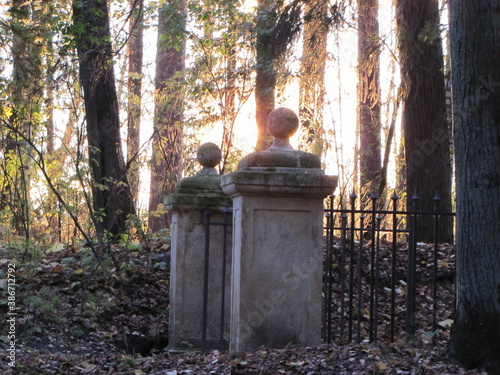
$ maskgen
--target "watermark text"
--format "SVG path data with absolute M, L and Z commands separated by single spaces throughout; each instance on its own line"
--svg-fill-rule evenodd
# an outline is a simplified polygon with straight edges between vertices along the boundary
M 7 332 L 8 344 L 7 355 L 8 364 L 11 368 L 15 366 L 16 358 L 16 322 L 17 317 L 16 300 L 16 276 L 15 278 L 16 265 L 10 262 L 7 267 L 6 279 L 7 287 L 7 305 L 8 307 L 6 321 L 7 319 Z

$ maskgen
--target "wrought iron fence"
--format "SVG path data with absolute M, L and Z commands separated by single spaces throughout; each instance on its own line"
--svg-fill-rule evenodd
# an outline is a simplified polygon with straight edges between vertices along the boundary
M 389 209 L 379 209 L 377 197 L 371 197 L 371 204 L 366 208 L 356 208 L 358 199 L 356 195 L 352 194 L 347 204 L 340 203 L 340 207 L 348 206 L 348 208 L 334 208 L 335 197 L 331 196 L 325 209 L 325 236 L 326 246 L 324 268 L 324 279 L 323 338 L 324 342 L 377 341 L 381 336 L 392 341 L 403 331 L 407 336 L 414 336 L 417 328 L 429 333 L 434 341 L 438 330 L 438 317 L 443 320 L 454 306 L 449 306 L 439 311 L 438 304 L 439 296 L 438 273 L 445 268 L 450 271 L 449 279 L 454 300 L 453 278 L 454 279 L 453 267 L 443 267 L 443 261 L 454 247 L 439 243 L 439 222 L 445 217 L 453 217 L 455 213 L 439 212 L 439 197 L 434 198 L 436 209 L 432 212 L 425 212 L 414 210 L 399 210 L 398 205 L 399 197 L 395 194 L 391 197 Z M 432 220 L 433 232 L 433 244 L 421 244 L 416 242 L 415 229 L 420 220 Z M 417 303 L 423 309 L 430 311 L 430 321 L 416 321 Z M 441 294 L 449 292 L 449 285 L 447 290 L 441 290 Z

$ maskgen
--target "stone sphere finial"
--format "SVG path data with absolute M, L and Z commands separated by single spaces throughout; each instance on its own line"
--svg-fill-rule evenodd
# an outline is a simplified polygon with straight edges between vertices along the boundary
M 207 174 L 218 174 L 214 167 L 220 163 L 222 156 L 220 147 L 213 143 L 209 142 L 202 145 L 198 148 L 197 155 L 197 160 L 203 167 L 200 173 Z
M 294 150 L 290 143 L 289 139 L 296 133 L 299 125 L 299 120 L 295 112 L 288 108 L 280 107 L 271 111 L 267 118 L 266 125 L 271 135 L 275 138 L 271 147 L 270 150 Z

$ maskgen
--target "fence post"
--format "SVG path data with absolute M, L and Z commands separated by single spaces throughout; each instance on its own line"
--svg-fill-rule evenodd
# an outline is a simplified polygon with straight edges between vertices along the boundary
M 432 339 L 434 345 L 436 341 L 437 317 L 437 282 L 438 260 L 438 240 L 439 216 L 438 212 L 441 199 L 437 192 L 434 198 L 434 231 L 433 235 L 434 239 L 433 260 L 433 289 L 432 296 L 433 300 L 432 311 Z
M 325 264 L 324 283 L 323 287 L 324 293 L 323 329 L 323 340 L 329 344 L 331 341 L 331 325 L 332 309 L 331 305 L 332 301 L 332 286 L 333 268 L 332 270 L 333 253 L 334 221 L 333 208 L 335 195 L 329 195 L 329 206 L 326 215 L 326 245 Z
M 220 326 L 220 334 L 219 339 L 222 343 L 224 339 L 224 333 L 226 325 L 225 319 L 226 311 L 226 285 L 227 262 L 228 258 L 227 253 L 228 231 L 228 227 L 232 227 L 232 223 L 227 220 L 232 218 L 231 212 L 226 206 L 223 210 L 223 243 L 222 266 L 222 280 L 221 284 L 222 288 L 221 299 L 221 313 L 220 317 L 221 321 Z
M 208 294 L 209 272 L 209 265 L 210 243 L 210 227 L 211 211 L 207 209 L 204 213 L 205 221 L 205 238 L 204 261 L 204 267 L 203 288 L 203 292 L 202 325 L 202 330 L 201 347 L 203 353 L 206 349 L 207 334 L 208 318 Z
M 408 338 L 414 336 L 415 330 L 415 304 L 416 282 L 415 278 L 416 274 L 416 241 L 417 235 L 416 230 L 417 226 L 418 214 L 417 210 L 420 197 L 415 193 L 412 200 L 411 224 L 408 256 L 407 279 L 407 300 L 406 323 L 406 331 Z
M 348 314 L 349 318 L 348 337 L 350 343 L 352 341 L 353 325 L 353 302 L 354 294 L 353 290 L 354 280 L 354 249 L 355 227 L 355 207 L 357 195 L 353 192 L 350 197 L 350 210 L 351 222 L 350 226 L 351 230 L 350 247 L 349 272 L 349 310 Z
M 379 261 L 380 239 L 380 234 L 382 217 L 380 215 L 376 217 L 377 223 L 377 239 L 375 261 L 375 303 L 374 320 L 375 324 L 374 329 L 374 339 L 373 341 L 377 342 L 378 330 L 378 312 L 379 290 Z
M 342 237 L 341 262 L 342 266 L 341 271 L 341 311 L 340 322 L 341 330 L 340 330 L 342 339 L 344 336 L 344 324 L 345 302 L 345 282 L 346 274 L 345 276 L 346 268 L 346 255 L 347 229 L 347 219 L 348 217 L 346 212 L 343 212 L 341 217 L 342 223 L 341 225 L 342 229 Z
M 364 246 L 363 241 L 364 235 L 363 237 L 364 227 L 364 221 L 366 217 L 364 213 L 361 213 L 360 218 L 360 232 L 359 243 L 358 266 L 358 275 L 357 273 L 358 278 L 357 283 L 358 281 L 357 290 L 358 301 L 357 312 L 357 342 L 360 343 L 361 341 L 361 329 L 362 307 L 362 287 L 363 265 L 363 254 Z
M 379 278 L 376 274 L 375 263 L 375 259 L 376 225 L 377 227 L 376 218 L 376 204 L 377 198 L 374 194 L 370 198 L 372 202 L 371 219 L 371 241 L 370 264 L 370 300 L 369 313 L 370 311 L 369 320 L 369 339 L 371 343 L 373 341 L 374 329 L 374 323 L 376 324 L 374 320 L 374 314 L 375 282 L 375 278 Z
M 397 249 L 397 228 L 398 224 L 397 211 L 397 203 L 399 198 L 395 192 L 391 197 L 392 203 L 392 207 L 393 213 L 392 217 L 393 221 L 392 226 L 392 249 L 391 272 L 391 311 L 390 334 L 391 342 L 395 341 L 394 340 L 395 332 L 395 309 L 396 287 L 396 271 Z

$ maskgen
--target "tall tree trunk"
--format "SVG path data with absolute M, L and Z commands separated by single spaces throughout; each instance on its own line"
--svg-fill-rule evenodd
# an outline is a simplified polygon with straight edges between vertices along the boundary
M 498 207 L 500 200 L 500 10 L 498 0 L 455 0 L 450 3 L 450 27 L 454 133 L 456 156 L 457 213 L 456 288 L 457 293 L 456 312 L 449 347 L 450 355 L 468 369 L 480 368 L 492 375 L 500 375 L 500 211 Z
M 100 0 L 73 0 L 73 18 L 78 32 L 75 37 L 79 60 L 80 80 L 84 94 L 89 154 L 89 160 L 93 181 L 92 191 L 95 220 L 99 236 L 106 233 L 115 236 L 125 231 L 127 218 L 135 212 L 131 191 L 128 183 L 120 135 L 119 110 L 112 59 L 111 40 L 107 2 Z
M 143 32 L 144 26 L 143 11 L 143 0 L 130 0 L 130 6 L 131 15 L 130 26 L 130 35 L 128 47 L 128 61 L 129 65 L 128 90 L 127 149 L 128 177 L 134 202 L 137 202 L 139 190 L 140 172 L 139 156 L 140 136 L 141 102 L 142 78 L 143 52 Z
M 303 35 L 303 45 L 301 65 L 299 80 L 299 117 L 301 122 L 300 133 L 300 148 L 305 151 L 313 153 L 321 157 L 325 150 L 323 119 L 325 87 L 325 70 L 327 54 L 328 17 L 327 13 L 328 7 L 328 3 L 320 0 L 315 0 L 305 4 L 304 17 L 305 21 Z
M 40 130 L 41 106 L 43 99 L 43 72 L 42 53 L 46 41 L 43 35 L 45 24 L 43 18 L 43 8 L 29 2 L 18 0 L 13 0 L 10 7 L 12 38 L 12 54 L 13 68 L 12 79 L 9 85 L 9 97 L 12 108 L 12 114 L 9 119 L 10 124 L 18 134 L 8 133 L 7 143 L 6 162 L 11 164 L 9 180 L 7 187 L 10 197 L 10 203 L 13 215 L 13 225 L 17 232 L 29 239 L 31 218 L 30 211 L 30 182 L 33 168 L 30 168 L 31 161 L 29 148 L 20 136 L 33 140 Z
M 224 96 L 225 100 L 224 105 L 224 110 L 222 114 L 223 130 L 222 143 L 220 148 L 222 155 L 220 174 L 224 174 L 226 170 L 228 159 L 233 148 L 234 132 L 234 126 L 238 110 L 236 107 L 236 81 L 237 75 L 236 71 L 237 61 L 237 50 L 233 41 L 229 47 L 227 58 L 225 72 L 226 80 L 226 84 Z M 234 34 L 236 30 L 231 24 L 228 28 L 228 34 Z
M 29 120 L 30 106 L 28 102 L 30 97 L 29 78 L 30 74 L 28 45 L 30 38 L 27 34 L 26 25 L 30 24 L 30 5 L 20 0 L 12 0 L 10 9 L 12 37 L 12 45 L 11 52 L 13 64 L 13 71 L 9 89 L 12 110 L 9 119 L 10 124 L 19 132 L 28 136 L 29 130 Z M 28 187 L 23 182 L 22 174 L 24 167 L 19 159 L 23 153 L 20 138 L 14 131 L 9 131 L 6 136 L 5 153 L 5 168 L 4 199 L 5 205 L 9 205 L 12 216 L 12 226 L 18 234 L 29 238 L 29 232 L 24 224 L 26 220 L 27 203 L 23 197 L 22 191 L 26 191 Z
M 154 128 L 153 151 L 151 162 L 151 187 L 149 205 L 150 214 L 149 219 L 149 229 L 154 232 L 169 227 L 171 219 L 163 210 L 163 200 L 165 196 L 173 192 L 174 185 L 182 177 L 182 137 L 183 105 L 181 83 L 185 62 L 185 29 L 186 7 L 185 0 L 169 0 L 160 4 L 159 10 L 155 84 L 156 92 Z
M 380 65 L 380 47 L 378 17 L 378 0 L 358 0 L 358 84 L 357 88 L 358 104 L 359 149 L 360 182 L 361 189 L 368 194 L 377 193 L 381 168 L 381 131 L 380 108 L 380 85 L 379 81 Z
M 277 15 L 277 7 L 276 0 L 258 0 L 257 30 L 256 53 L 256 85 L 255 89 L 256 111 L 256 116 L 258 135 L 256 147 L 256 151 L 268 149 L 272 142 L 272 138 L 268 132 L 266 126 L 267 118 L 269 114 L 275 107 L 275 88 L 277 79 L 275 63 L 276 63 L 275 44 L 273 40 L 273 30 L 276 25 Z
M 433 199 L 438 193 L 441 199 L 440 210 L 451 212 L 451 175 L 450 134 L 446 111 L 445 82 L 443 72 L 443 54 L 439 26 L 440 25 L 438 0 L 398 0 L 396 4 L 398 40 L 403 90 L 403 120 L 406 170 L 407 206 L 411 207 L 414 195 L 417 194 L 420 198 L 417 209 L 421 211 L 431 211 L 435 208 Z M 433 225 L 431 221 L 420 220 L 417 229 L 416 236 L 419 241 L 429 242 L 433 240 Z M 439 224 L 440 241 L 453 242 L 453 220 L 443 218 Z
M 283 0 L 258 0 L 258 11 L 256 27 L 257 38 L 256 43 L 256 82 L 255 93 L 258 136 L 256 150 L 266 149 L 271 145 L 272 137 L 267 133 L 266 124 L 268 114 L 275 108 L 275 93 L 278 82 L 278 74 L 281 70 L 280 67 L 285 65 L 285 59 L 291 43 L 301 29 L 302 21 L 301 17 L 303 0 L 293 0 L 285 5 Z
M 43 28 L 41 32 L 46 44 L 46 49 L 44 54 L 45 70 L 45 77 L 44 81 L 45 87 L 45 107 L 44 112 L 46 120 L 45 122 L 46 132 L 45 150 L 48 158 L 51 162 L 57 159 L 55 144 L 55 130 L 54 111 L 55 89 L 55 59 L 53 39 L 53 31 L 52 18 L 57 4 L 48 0 L 43 0 L 41 6 L 41 10 L 40 23 Z M 57 198 L 54 194 L 50 194 L 44 201 L 44 206 L 45 216 L 48 222 L 47 229 L 53 241 L 61 241 L 60 228 L 58 221 L 58 217 L 61 211 L 57 207 L 59 206 Z M 60 173 L 61 169 L 60 167 L 55 173 Z

